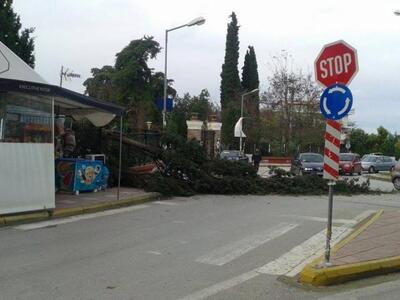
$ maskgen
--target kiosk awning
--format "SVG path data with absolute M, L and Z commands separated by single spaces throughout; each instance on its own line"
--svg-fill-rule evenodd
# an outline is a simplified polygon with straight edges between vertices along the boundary
M 49 84 L 28 65 L 0 41 L 0 91 L 9 91 L 34 94 L 46 96 L 50 99 L 54 99 L 55 105 L 61 113 L 69 115 L 78 120 L 83 118 L 87 118 L 96 126 L 103 126 L 109 123 L 114 117 L 122 115 L 125 109 L 123 107 L 78 93 L 61 87 Z

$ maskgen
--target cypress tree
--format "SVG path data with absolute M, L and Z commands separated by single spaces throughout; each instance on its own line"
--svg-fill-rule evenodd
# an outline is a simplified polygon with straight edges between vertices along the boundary
M 235 143 L 234 136 L 234 126 L 240 115 L 240 108 L 239 97 L 241 89 L 241 85 L 238 68 L 239 50 L 239 41 L 238 36 L 239 28 L 235 12 L 230 15 L 231 21 L 227 27 L 227 31 L 225 55 L 224 62 L 222 66 L 221 79 L 221 95 L 222 125 L 221 134 L 222 142 L 225 147 L 231 147 Z
M 254 93 L 246 96 L 244 103 L 244 115 L 250 117 L 244 124 L 244 130 L 247 134 L 246 143 L 246 151 L 250 152 L 250 153 L 254 151 L 260 138 L 259 113 L 259 98 L 258 93 Z M 244 92 L 252 91 L 253 90 L 259 88 L 259 84 L 258 67 L 254 47 L 249 46 L 245 56 L 244 65 L 242 69 L 242 85 Z
M 21 31 L 21 27 L 20 18 L 18 14 L 14 13 L 12 6 L 13 0 L 0 0 L 0 38 L 1 42 L 5 44 L 9 48 L 30 66 L 34 67 L 35 63 L 34 50 L 34 39 L 30 36 L 34 32 L 34 28 L 26 28 Z
M 258 68 L 256 56 L 253 46 L 249 46 L 245 56 L 244 65 L 242 69 L 242 86 L 244 91 L 250 91 L 259 88 L 259 83 Z M 251 117 L 258 118 L 259 114 L 259 97 L 257 93 L 247 96 L 247 101 L 245 101 L 247 110 Z

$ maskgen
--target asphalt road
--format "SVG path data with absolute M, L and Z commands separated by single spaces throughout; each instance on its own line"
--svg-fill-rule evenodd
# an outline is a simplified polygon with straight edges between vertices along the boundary
M 313 251 L 324 246 L 323 233 L 326 225 L 327 197 L 237 196 L 216 196 L 210 195 L 187 198 L 177 198 L 94 215 L 83 219 L 79 217 L 0 229 L 0 299 L 192 299 L 359 299 L 397 299 L 400 292 L 400 279 L 397 275 L 385 276 L 330 288 L 311 290 L 297 285 L 295 276 L 299 265 L 309 259 Z M 400 209 L 400 193 L 380 196 L 335 197 L 334 212 L 334 231 L 339 236 L 349 231 L 357 219 L 379 208 Z

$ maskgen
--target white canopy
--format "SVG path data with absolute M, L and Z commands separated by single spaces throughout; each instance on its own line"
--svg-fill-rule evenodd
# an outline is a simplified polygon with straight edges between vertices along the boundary
M 243 120 L 244 118 L 242 117 L 240 118 L 239 119 L 235 125 L 234 130 L 234 137 L 246 137 L 246 136 L 243 131 L 242 128 Z
M 96 126 L 104 126 L 114 119 L 114 117 L 123 113 L 124 108 L 111 103 L 109 103 L 74 92 L 70 90 L 49 84 L 33 69 L 1 42 L 0 43 L 0 90 L 28 93 L 32 93 L 47 96 L 55 100 L 55 105 L 63 114 L 67 114 L 78 120 L 84 118 L 86 118 Z

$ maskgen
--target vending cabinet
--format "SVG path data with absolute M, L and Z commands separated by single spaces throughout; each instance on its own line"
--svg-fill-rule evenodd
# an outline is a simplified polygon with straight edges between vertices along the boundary
M 95 192 L 106 189 L 109 175 L 109 171 L 102 161 L 96 161 L 81 159 L 76 159 L 72 158 L 70 159 L 65 158 L 61 159 L 57 159 L 55 163 L 56 173 L 56 190 L 71 192 L 77 194 L 81 192 Z

